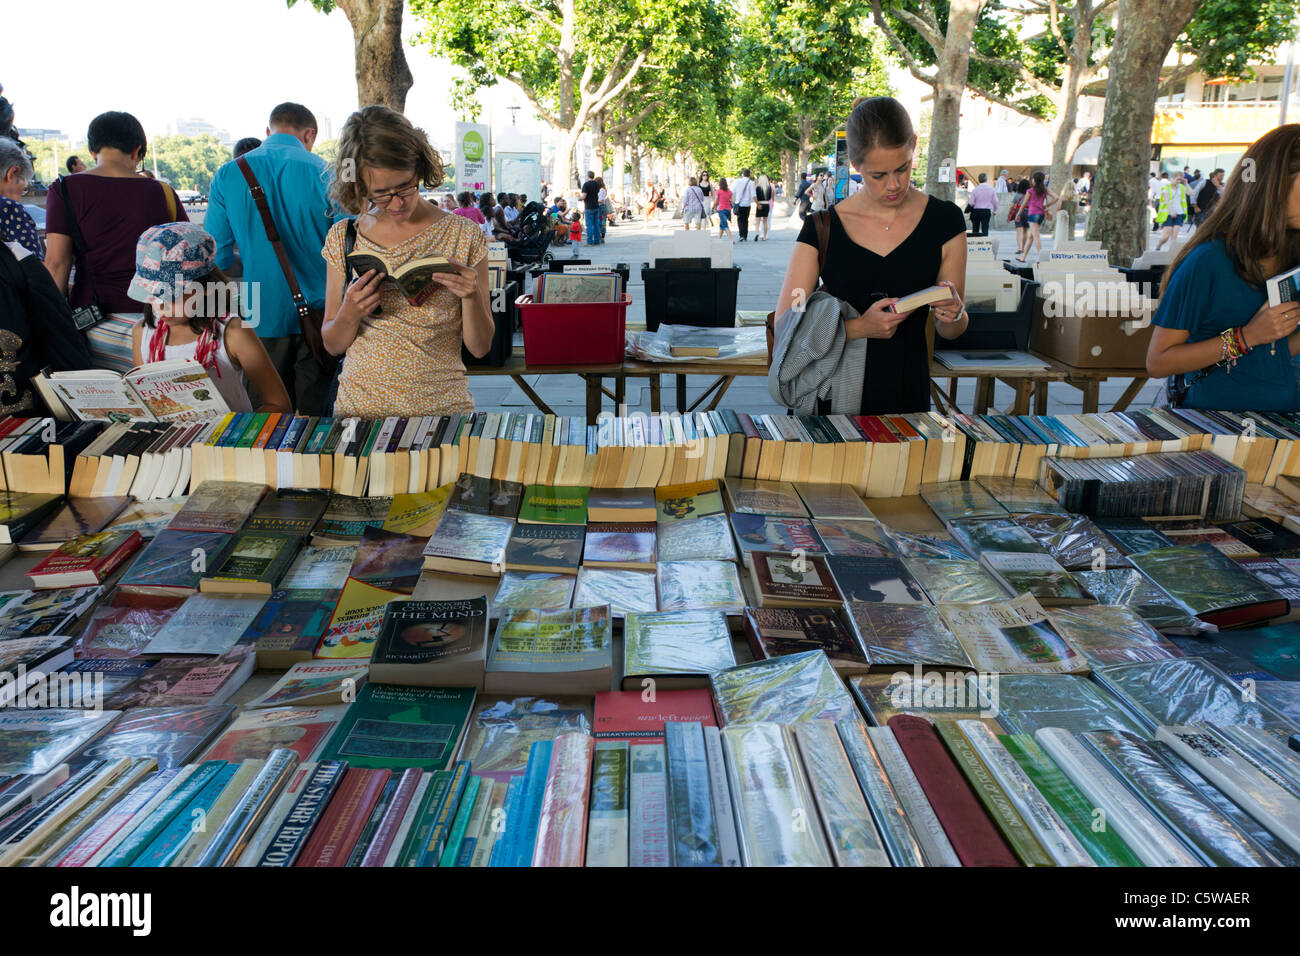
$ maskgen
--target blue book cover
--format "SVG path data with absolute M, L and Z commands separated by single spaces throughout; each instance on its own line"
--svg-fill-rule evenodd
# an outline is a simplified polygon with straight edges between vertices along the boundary
M 223 433 L 217 443 L 217 447 L 231 447 L 237 444 L 252 417 L 252 413 L 238 413 Z
M 136 857 L 145 850 L 184 808 L 225 765 L 226 761 L 207 761 L 201 765 L 174 791 L 110 854 L 99 865 L 106 867 L 119 867 L 130 866 Z
M 205 826 L 206 815 L 238 769 L 238 763 L 228 763 L 219 770 L 170 822 L 164 830 L 130 863 L 132 867 L 161 867 L 169 865 L 172 859 L 178 854 L 189 838 Z
M 493 867 L 512 866 L 511 857 L 512 833 L 516 825 L 516 814 L 525 779 L 522 774 L 511 777 L 508 784 L 506 798 L 504 805 L 505 817 L 505 829 L 493 848 L 489 865 Z
M 530 867 L 536 841 L 545 789 L 549 772 L 553 745 L 552 741 L 538 741 L 531 745 L 529 758 L 524 775 L 524 783 L 520 803 L 520 829 L 516 831 L 517 839 L 513 846 L 514 854 L 512 866 Z

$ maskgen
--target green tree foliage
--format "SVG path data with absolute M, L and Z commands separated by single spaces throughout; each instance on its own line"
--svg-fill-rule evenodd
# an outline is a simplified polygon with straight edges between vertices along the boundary
M 856 97 L 892 93 L 885 71 L 886 55 L 877 33 L 866 26 L 871 6 L 860 0 L 848 0 L 830 5 L 807 0 L 755 0 L 741 24 L 736 51 L 738 86 L 733 117 L 737 133 L 756 148 L 750 162 L 739 163 L 771 170 L 791 182 L 817 151 L 825 151 Z
M 169 181 L 175 189 L 195 189 L 206 193 L 218 168 L 232 159 L 231 151 L 219 142 L 215 136 L 205 135 L 196 137 L 182 136 L 162 136 L 150 144 L 150 155 L 146 158 L 145 167 L 151 169 L 155 158 L 159 176 Z

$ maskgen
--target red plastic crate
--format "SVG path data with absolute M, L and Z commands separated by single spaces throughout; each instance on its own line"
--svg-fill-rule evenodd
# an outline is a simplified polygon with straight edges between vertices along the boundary
M 521 314 L 524 338 L 525 363 L 530 366 L 588 364 L 619 364 L 624 360 L 626 313 L 632 297 L 625 292 L 618 302 L 537 304 L 530 295 L 515 300 Z

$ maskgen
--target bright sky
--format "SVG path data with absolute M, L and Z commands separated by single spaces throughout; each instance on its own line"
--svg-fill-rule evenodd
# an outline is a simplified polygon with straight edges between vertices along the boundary
M 61 129 L 75 141 L 83 140 L 90 118 L 105 110 L 124 110 L 139 117 L 151 137 L 164 135 L 177 119 L 201 118 L 238 136 L 263 136 L 270 107 L 285 100 L 305 103 L 322 122 L 328 116 L 335 135 L 357 103 L 351 28 L 342 11 L 321 15 L 305 0 L 288 9 L 284 0 L 69 0 L 58 5 L 57 17 L 69 30 L 30 32 L 28 40 L 7 43 L 0 79 L 19 127 Z M 407 47 L 407 58 L 416 82 L 408 95 L 406 113 L 439 144 L 452 144 L 455 118 L 446 97 L 454 71 L 448 62 L 433 59 L 423 47 Z M 542 132 L 519 91 L 501 84 L 490 94 L 480 94 L 484 107 L 478 119 L 498 127 L 508 124 L 510 104 L 526 106 L 516 114 L 520 133 Z M 424 26 L 407 10 L 403 31 L 408 41 Z M 170 36 L 165 51 L 158 39 Z

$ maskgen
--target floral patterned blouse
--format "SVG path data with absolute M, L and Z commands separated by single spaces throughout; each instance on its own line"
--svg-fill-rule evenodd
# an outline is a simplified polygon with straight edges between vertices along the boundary
M 334 410 L 336 416 L 380 417 L 469 413 L 474 407 L 461 355 L 462 333 L 462 302 L 452 291 L 442 287 L 423 305 L 411 306 L 392 282 L 384 282 L 381 291 L 381 312 L 362 319 L 358 334 L 346 352 Z M 445 213 L 423 231 L 390 247 L 382 247 L 357 230 L 355 251 L 378 250 L 396 266 L 422 256 L 439 255 L 473 267 L 487 254 L 487 240 L 478 226 L 463 217 Z M 338 222 L 329 230 L 322 253 L 327 262 L 345 276 L 344 251 L 346 221 Z

